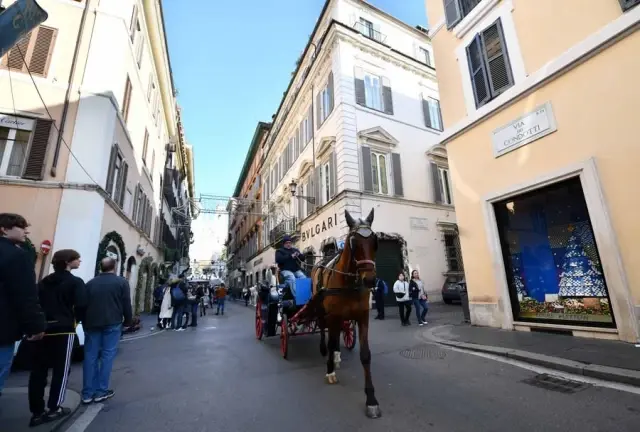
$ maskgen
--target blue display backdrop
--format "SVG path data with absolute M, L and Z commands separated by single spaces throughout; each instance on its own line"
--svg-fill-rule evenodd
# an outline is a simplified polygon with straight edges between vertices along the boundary
M 0 14 L 0 57 L 2 57 L 32 30 L 43 22 L 48 18 L 47 12 L 39 6 L 35 0 L 18 0 Z

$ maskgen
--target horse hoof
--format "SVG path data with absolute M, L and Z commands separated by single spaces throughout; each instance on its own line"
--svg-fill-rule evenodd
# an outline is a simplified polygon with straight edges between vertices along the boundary
M 336 384 L 338 383 L 338 379 L 335 373 L 336 372 L 334 372 L 330 374 L 326 374 L 325 378 L 327 383 L 328 384 L 333 385 L 331 384 Z
M 376 406 L 367 406 L 365 412 L 367 417 L 373 419 L 375 419 L 381 417 L 382 415 L 380 408 L 377 404 Z

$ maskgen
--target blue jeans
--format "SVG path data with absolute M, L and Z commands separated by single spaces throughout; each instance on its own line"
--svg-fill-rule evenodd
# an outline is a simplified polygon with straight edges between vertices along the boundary
M 85 337 L 83 371 L 83 382 L 82 399 L 88 399 L 104 396 L 109 388 L 110 377 L 119 342 L 121 337 L 122 328 L 122 324 L 117 324 L 98 329 L 85 330 Z
M 174 304 L 173 306 L 172 319 L 172 329 L 176 330 L 177 329 L 183 326 L 183 316 L 186 311 L 184 302 L 179 304 Z
M 224 313 L 225 297 L 222 297 L 217 299 L 217 310 L 216 314 L 220 314 L 221 311 L 223 315 Z
M 414 299 L 413 302 L 415 307 L 416 315 L 418 322 L 418 323 L 425 322 L 426 315 L 428 311 L 428 305 L 426 300 L 422 299 Z
M 295 299 L 296 291 L 296 279 L 306 278 L 306 276 L 301 270 L 297 270 L 295 273 L 287 270 L 281 270 L 280 273 L 285 280 L 285 282 L 290 288 L 292 294 Z
M 6 345 L 0 346 L 0 392 L 1 394 L 5 384 L 5 381 L 8 376 L 10 372 L 14 354 L 15 344 Z
M 197 326 L 198 310 L 199 303 L 195 303 L 191 305 L 191 326 Z

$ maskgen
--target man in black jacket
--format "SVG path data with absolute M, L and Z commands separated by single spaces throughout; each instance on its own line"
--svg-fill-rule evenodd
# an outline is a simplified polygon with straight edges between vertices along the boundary
M 111 372 L 122 330 L 123 320 L 126 327 L 132 323 L 132 310 L 129 284 L 126 279 L 115 274 L 117 263 L 113 258 L 104 258 L 100 263 L 101 274 L 89 281 L 86 286 L 87 302 L 84 314 L 83 327 L 85 334 L 85 355 L 83 367 L 83 380 L 82 401 L 85 405 L 94 402 L 101 402 L 114 396 L 115 392 L 109 388 L 109 384 Z
M 45 324 L 45 318 L 38 302 L 34 262 L 24 250 L 18 246 L 26 240 L 28 224 L 24 217 L 16 214 L 2 213 L 0 217 L 0 393 L 2 392 L 6 378 L 9 373 L 13 359 L 15 342 L 21 339 L 24 334 L 30 340 L 38 340 L 44 336 Z
M 301 252 L 296 248 L 292 247 L 292 242 L 290 236 L 284 236 L 283 241 L 283 247 L 277 250 L 275 254 L 275 259 L 280 271 L 280 273 L 289 287 L 294 298 L 296 293 L 296 279 L 306 278 L 306 276 L 301 270 L 300 264 L 301 260 Z
M 82 279 L 71 274 L 71 270 L 77 269 L 80 265 L 80 256 L 77 251 L 69 249 L 58 250 L 53 256 L 52 261 L 54 272 L 43 279 L 38 285 L 39 300 L 46 317 L 47 325 L 44 339 L 32 343 L 33 365 L 29 380 L 29 404 L 32 415 L 30 426 L 37 426 L 70 414 L 71 410 L 61 406 L 65 397 L 72 353 L 74 348 L 76 323 L 81 321 L 81 308 L 85 303 L 85 285 Z M 44 394 L 47 383 L 48 370 L 51 366 L 53 370 L 48 401 L 48 410 L 45 414 Z

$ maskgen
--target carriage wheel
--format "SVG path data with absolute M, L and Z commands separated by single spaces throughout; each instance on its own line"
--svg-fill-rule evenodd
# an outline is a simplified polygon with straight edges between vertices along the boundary
M 257 340 L 261 340 L 263 336 L 264 329 L 261 315 L 262 303 L 260 299 L 259 298 L 256 304 L 255 323 L 255 330 L 256 338 Z
M 288 343 L 289 339 L 288 322 L 287 316 L 283 314 L 281 324 L 281 336 L 280 334 L 281 342 L 281 352 L 284 359 L 288 359 Z
M 353 350 L 356 344 L 356 321 L 346 321 L 343 325 L 343 342 L 345 347 L 349 350 Z

